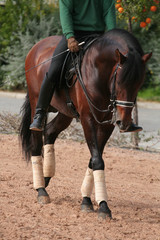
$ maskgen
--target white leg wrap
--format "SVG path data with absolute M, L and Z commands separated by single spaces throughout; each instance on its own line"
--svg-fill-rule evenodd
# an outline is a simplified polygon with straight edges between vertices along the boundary
M 105 177 L 104 170 L 96 170 L 94 171 L 93 172 L 94 177 L 95 191 L 95 197 L 98 204 L 102 201 L 106 201 L 107 203 L 107 192 L 106 188 Z
M 85 174 L 85 175 L 81 188 L 82 197 L 89 197 L 91 196 L 94 184 L 93 171 L 92 169 L 88 168 L 87 169 L 87 170 Z
M 55 158 L 54 145 L 52 144 L 46 144 L 48 145 L 44 145 L 44 156 L 43 169 L 44 177 L 53 177 L 55 174 Z
M 46 187 L 45 186 L 43 171 L 42 161 L 42 157 L 40 156 L 32 156 L 31 159 L 32 163 L 33 177 L 33 185 L 35 189 L 42 188 Z

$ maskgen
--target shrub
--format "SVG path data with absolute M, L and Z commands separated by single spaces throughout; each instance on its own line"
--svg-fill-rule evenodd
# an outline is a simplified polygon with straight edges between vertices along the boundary
M 5 53 L 4 58 L 6 59 L 6 63 L 0 68 L 3 72 L 3 83 L 2 81 L 3 87 L 1 88 L 11 90 L 23 89 L 26 87 L 25 74 L 24 65 L 26 56 L 33 45 L 42 39 L 51 35 L 56 35 L 61 34 L 61 29 L 58 17 L 56 16 L 52 16 L 49 20 L 46 16 L 41 16 L 39 21 L 38 23 L 36 19 L 30 21 L 28 24 L 27 29 L 25 33 L 24 34 L 22 30 L 18 32 L 18 33 L 16 37 L 17 39 L 12 46 L 8 47 Z

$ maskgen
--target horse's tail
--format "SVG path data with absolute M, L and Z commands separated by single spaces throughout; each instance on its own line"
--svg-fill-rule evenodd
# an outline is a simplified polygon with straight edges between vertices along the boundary
M 21 109 L 22 118 L 20 126 L 20 138 L 22 147 L 22 151 L 24 152 L 26 160 L 29 161 L 31 157 L 31 145 L 32 147 L 31 140 L 31 129 L 30 131 L 29 127 L 31 123 L 31 108 L 30 104 L 29 97 L 28 93 L 27 93 L 24 104 L 23 105 Z

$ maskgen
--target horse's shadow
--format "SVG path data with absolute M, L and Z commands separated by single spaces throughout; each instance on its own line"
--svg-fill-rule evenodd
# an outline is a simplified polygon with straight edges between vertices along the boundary
M 118 213 L 115 214 L 115 215 L 120 217 L 114 217 L 114 209 L 113 212 L 113 220 L 117 221 L 119 218 L 125 221 L 130 222 L 139 222 L 137 223 L 143 222 L 151 224 L 160 223 L 160 211 L 157 210 L 160 209 L 160 203 L 156 203 L 156 204 L 151 201 L 151 203 L 145 203 L 141 201 L 135 201 L 129 200 L 131 201 L 122 201 L 115 205 L 118 210 L 119 208 Z M 122 210 L 123 208 L 124 210 L 124 211 Z

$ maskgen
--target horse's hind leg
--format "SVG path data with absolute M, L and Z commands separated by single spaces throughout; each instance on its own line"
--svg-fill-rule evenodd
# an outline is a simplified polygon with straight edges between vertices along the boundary
M 45 182 L 45 187 L 47 187 L 51 178 L 55 175 L 55 160 L 54 143 L 59 133 L 68 127 L 72 120 L 72 118 L 70 118 L 60 113 L 58 113 L 58 114 L 52 121 L 48 123 L 45 129 L 44 138 L 44 155 L 43 170 Z
M 38 202 L 42 204 L 46 204 L 50 202 L 50 199 L 48 194 L 45 188 L 48 186 L 50 179 L 54 176 L 55 172 L 55 162 L 54 147 L 54 143 L 59 133 L 69 126 L 72 120 L 72 118 L 67 117 L 60 113 L 46 126 L 44 134 L 44 149 L 43 164 L 42 161 L 42 132 L 38 132 L 34 131 L 32 133 L 32 143 L 33 145 L 32 150 L 32 154 L 31 161 L 32 159 L 33 179 L 34 187 L 38 192 Z
M 33 184 L 34 188 L 38 191 L 38 202 L 42 204 L 46 204 L 50 202 L 50 199 L 48 194 L 45 189 L 45 184 L 43 172 L 42 153 L 42 144 L 43 146 L 42 137 L 42 132 L 32 131 L 31 135 L 32 141 L 32 158 L 31 156 L 33 175 Z

